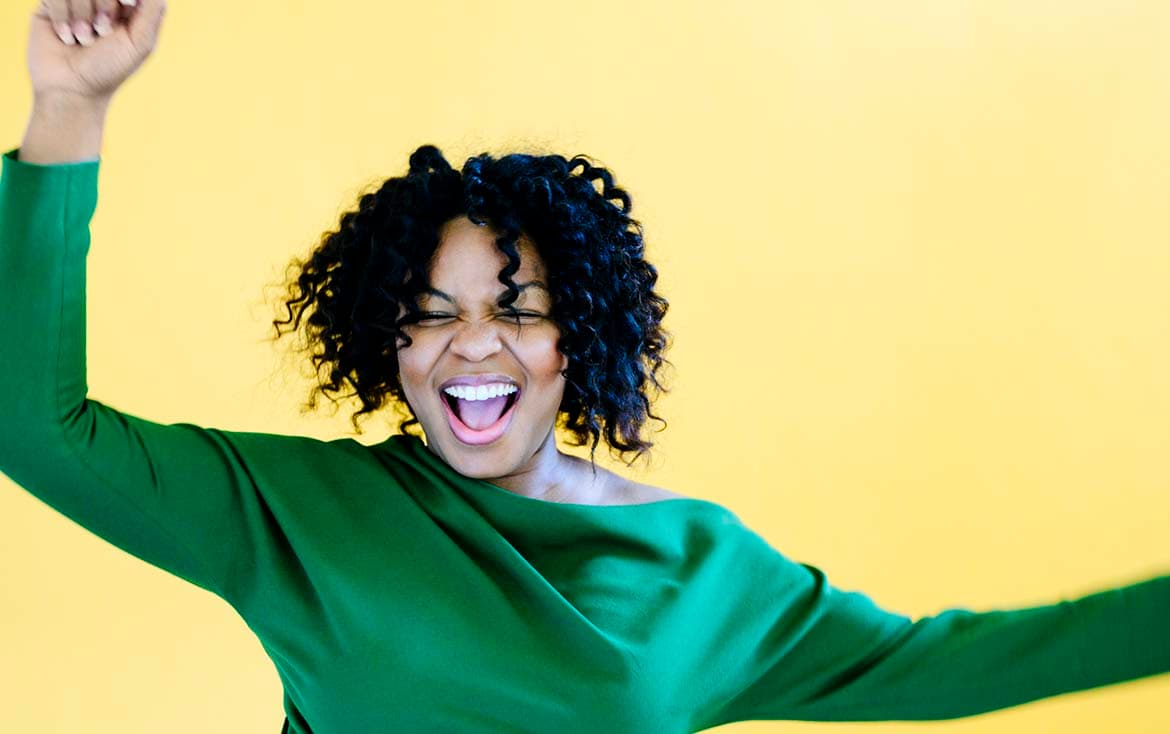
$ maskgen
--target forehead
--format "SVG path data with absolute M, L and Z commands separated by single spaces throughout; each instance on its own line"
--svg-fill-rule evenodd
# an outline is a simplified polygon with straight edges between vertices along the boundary
M 456 298 L 495 299 L 507 292 L 507 287 L 499 280 L 498 273 L 509 263 L 506 256 L 496 245 L 497 232 L 489 227 L 476 225 L 465 215 L 445 223 L 439 233 L 439 243 L 429 268 L 430 290 L 423 293 L 421 297 L 447 295 Z M 527 236 L 522 234 L 515 243 L 520 259 L 520 268 L 511 278 L 521 289 L 521 297 L 540 298 L 547 294 L 546 272 L 542 258 Z
M 439 230 L 439 242 L 434 258 L 434 265 L 444 264 L 449 265 L 453 261 L 461 261 L 467 259 L 498 261 L 502 265 L 507 262 L 504 253 L 499 250 L 495 242 L 500 233 L 487 226 L 478 226 L 465 216 L 460 216 L 445 223 Z M 516 242 L 516 247 L 521 259 L 521 267 L 541 268 L 543 264 L 539 253 L 528 236 L 522 232 Z

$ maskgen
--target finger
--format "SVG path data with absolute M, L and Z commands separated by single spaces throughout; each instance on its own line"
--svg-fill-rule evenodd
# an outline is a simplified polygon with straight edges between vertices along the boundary
M 166 0 L 137 0 L 137 6 L 133 15 L 129 21 L 129 33 L 136 48 L 149 50 L 154 48 L 166 10 Z
M 72 31 L 81 45 L 87 46 L 93 44 L 94 34 L 92 26 L 93 16 L 93 5 L 92 0 L 69 0 L 69 5 Z
M 67 45 L 74 45 L 76 42 L 71 29 L 68 0 L 41 0 L 37 15 L 48 18 L 59 38 Z
M 117 0 L 117 2 L 113 2 L 114 8 L 113 16 L 115 19 L 115 25 L 124 25 L 128 27 L 130 18 L 132 18 L 135 13 L 137 3 L 136 0 Z
M 106 36 L 112 33 L 115 20 L 119 17 L 117 13 L 119 6 L 117 0 L 94 0 L 95 17 L 94 20 L 94 29 L 99 36 Z
M 117 0 L 117 2 L 112 2 L 116 9 L 115 13 L 121 20 L 126 21 L 133 15 L 137 4 L 136 0 Z

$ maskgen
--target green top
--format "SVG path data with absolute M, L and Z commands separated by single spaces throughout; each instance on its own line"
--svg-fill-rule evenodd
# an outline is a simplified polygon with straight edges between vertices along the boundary
M 917 619 L 879 608 L 863 593 L 833 588 L 819 568 L 787 558 L 718 503 L 684 498 L 634 505 L 599 506 L 553 503 L 517 495 L 487 481 L 461 476 L 413 436 L 395 435 L 377 445 L 151 422 L 86 397 L 86 262 L 101 159 L 49 166 L 20 162 L 15 148 L 4 154 L 0 188 L 0 414 L 0 471 L 47 505 L 119 549 L 225 599 L 255 633 L 281 676 L 288 732 L 336 734 L 431 731 L 680 734 L 739 720 L 886 721 L 952 719 L 1010 707 L 1042 698 L 1170 672 L 1170 575 L 1043 606 L 978 612 L 957 608 Z

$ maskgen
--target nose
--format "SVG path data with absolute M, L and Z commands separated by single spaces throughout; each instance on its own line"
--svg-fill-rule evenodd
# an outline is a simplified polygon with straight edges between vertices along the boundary
M 491 356 L 500 350 L 502 345 L 497 324 L 473 322 L 459 325 L 458 330 L 450 344 L 451 351 L 470 361 L 481 361 Z

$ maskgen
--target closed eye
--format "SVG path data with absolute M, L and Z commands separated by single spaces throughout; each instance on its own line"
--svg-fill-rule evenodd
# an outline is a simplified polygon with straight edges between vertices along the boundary
M 454 318 L 454 316 L 449 314 L 433 313 L 428 312 L 418 316 L 415 320 L 419 322 L 433 320 Z M 505 312 L 503 315 L 509 318 L 525 317 L 530 318 L 543 318 L 543 314 L 530 312 Z

